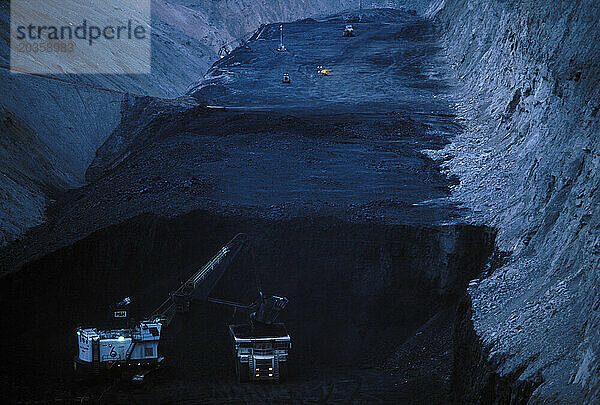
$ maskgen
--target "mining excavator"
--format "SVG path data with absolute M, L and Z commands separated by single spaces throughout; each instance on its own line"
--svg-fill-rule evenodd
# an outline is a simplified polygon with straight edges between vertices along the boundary
M 134 323 L 129 322 L 129 306 L 132 300 L 128 297 L 111 307 L 112 311 L 113 323 L 119 326 L 112 329 L 85 328 L 77 327 L 77 353 L 74 360 L 74 367 L 77 372 L 95 375 L 108 371 L 118 372 L 124 378 L 139 383 L 143 382 L 148 374 L 157 369 L 164 359 L 160 354 L 160 341 L 163 328 L 168 326 L 176 314 L 189 311 L 193 303 L 212 302 L 232 307 L 248 312 L 248 322 L 229 326 L 234 352 L 236 356 L 236 371 L 240 381 L 255 381 L 259 380 L 278 381 L 285 374 L 288 353 L 291 348 L 291 339 L 283 324 L 274 322 L 280 311 L 284 309 L 287 302 L 286 298 L 274 296 L 264 297 L 260 288 L 259 297 L 254 303 L 247 305 L 209 297 L 209 295 L 229 265 L 247 244 L 247 237 L 243 234 L 238 234 L 230 241 L 207 263 L 197 271 L 165 300 L 160 306 L 142 321 Z

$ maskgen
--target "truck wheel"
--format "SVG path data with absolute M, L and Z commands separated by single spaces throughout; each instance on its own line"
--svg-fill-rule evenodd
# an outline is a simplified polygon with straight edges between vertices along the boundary
M 286 382 L 288 378 L 288 367 L 287 362 L 284 362 L 279 364 L 279 382 Z
M 249 378 L 249 371 L 248 364 L 242 364 L 239 360 L 237 361 L 236 362 L 236 372 L 238 380 L 241 383 L 248 382 Z

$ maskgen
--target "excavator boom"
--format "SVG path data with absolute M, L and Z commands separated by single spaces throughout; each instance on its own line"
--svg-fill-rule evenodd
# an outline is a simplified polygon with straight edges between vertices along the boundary
M 245 234 L 239 233 L 231 240 L 204 265 L 166 299 L 152 314 L 148 319 L 159 319 L 163 325 L 169 324 L 173 317 L 178 312 L 187 312 L 192 301 L 207 301 L 208 296 L 222 276 L 229 265 L 235 258 L 245 245 L 247 239 Z

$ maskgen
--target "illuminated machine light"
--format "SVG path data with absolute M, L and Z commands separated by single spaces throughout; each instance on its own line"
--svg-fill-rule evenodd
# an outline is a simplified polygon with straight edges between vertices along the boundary
M 269 370 L 270 371 L 274 370 L 270 367 Z
M 125 340 L 126 339 L 122 336 L 119 336 L 117 340 L 121 342 Z
M 256 377 L 259 377 L 259 374 L 256 374 Z
M 274 374 L 269 374 L 269 377 L 272 377 L 273 375 Z
M 77 332 L 78 337 L 81 333 L 80 331 L 77 331 Z

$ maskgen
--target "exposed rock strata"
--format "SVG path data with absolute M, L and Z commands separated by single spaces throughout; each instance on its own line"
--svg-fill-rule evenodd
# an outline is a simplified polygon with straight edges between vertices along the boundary
M 463 90 L 457 108 L 467 130 L 436 157 L 446 160 L 447 173 L 458 175 L 462 181 L 454 189 L 454 196 L 474 211 L 472 219 L 498 228 L 498 249 L 512 253 L 508 262 L 482 281 L 473 283 L 468 292 L 473 305 L 462 316 L 472 313 L 473 335 L 465 350 L 473 355 L 472 362 L 482 353 L 485 366 L 463 369 L 468 374 L 457 379 L 457 392 L 462 394 L 466 403 L 475 398 L 484 403 L 560 402 L 577 403 L 598 399 L 600 344 L 598 276 L 600 212 L 598 208 L 600 179 L 597 173 L 600 160 L 597 138 L 600 131 L 600 34 L 597 23 L 600 19 L 600 5 L 594 1 L 561 2 L 557 1 L 536 2 L 451 0 L 434 4 L 433 16 L 444 33 L 448 56 Z M 490 366 L 498 379 L 508 384 L 512 394 L 486 398 L 488 388 L 473 382 Z M 527 381 L 538 381 L 532 395 L 513 395 Z M 469 331 L 466 318 L 463 333 Z M 472 349 L 480 343 L 481 349 Z

